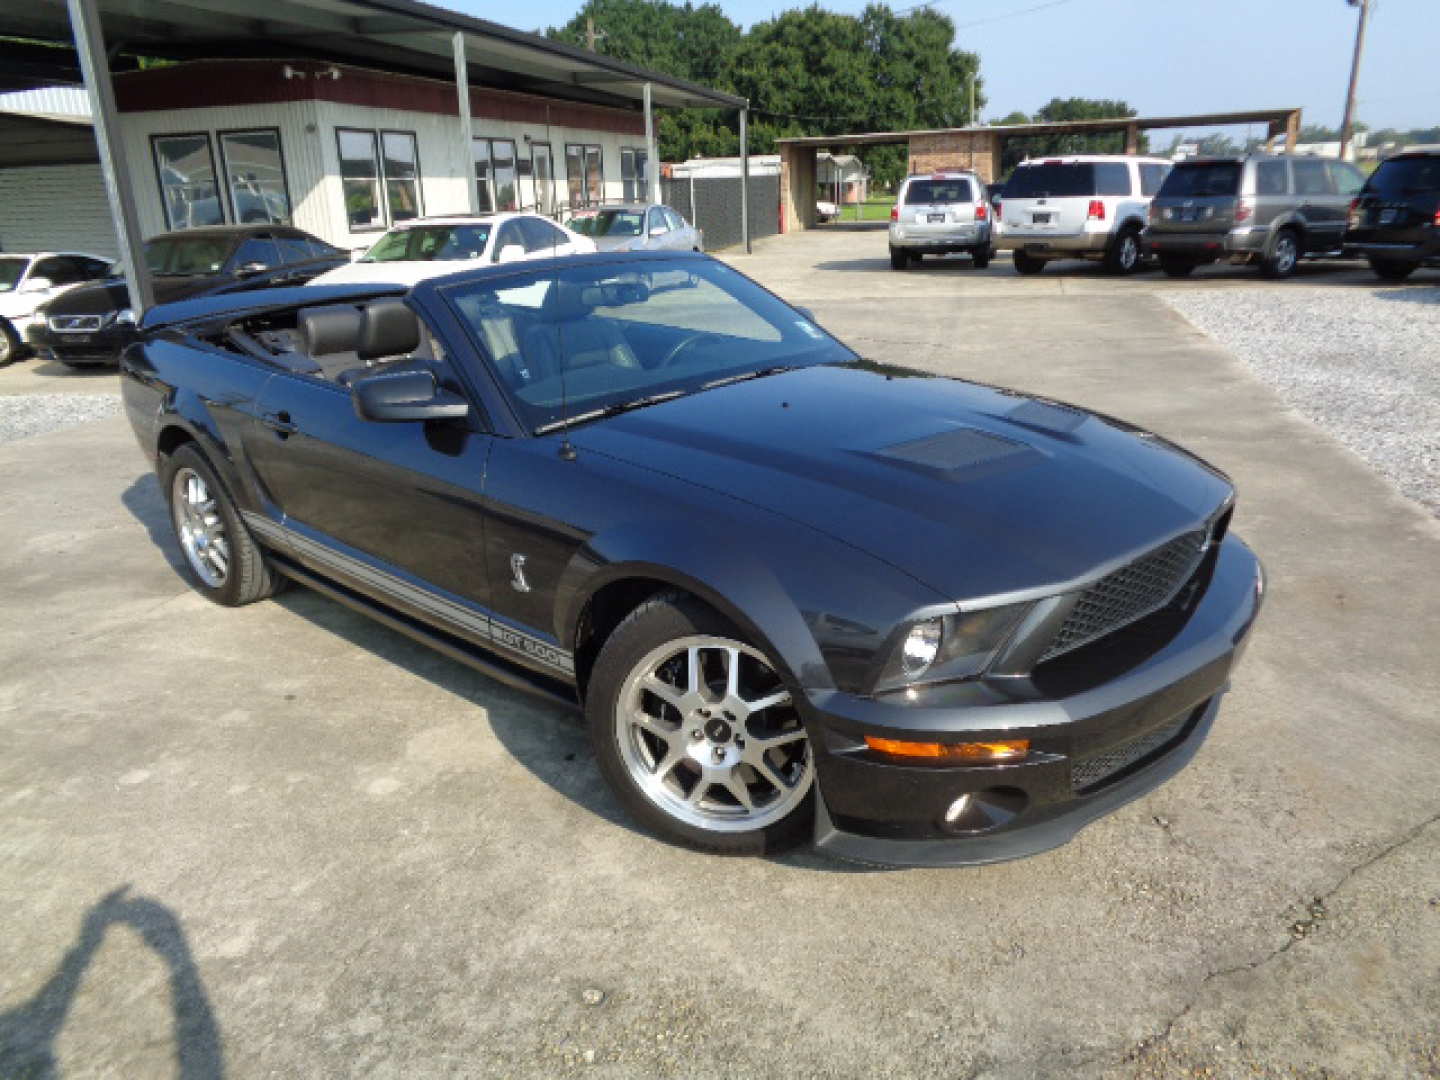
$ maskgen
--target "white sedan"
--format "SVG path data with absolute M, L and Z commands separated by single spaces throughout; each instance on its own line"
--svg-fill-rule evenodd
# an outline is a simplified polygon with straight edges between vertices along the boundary
M 595 242 L 537 214 L 522 212 L 503 212 L 490 215 L 416 219 L 396 225 L 355 261 L 315 277 L 308 284 L 375 283 L 410 284 L 463 270 L 469 266 L 596 252 Z
M 73 252 L 40 252 L 36 253 L 0 253 L 0 367 L 20 357 L 24 349 L 25 331 L 36 318 L 40 306 L 76 286 L 108 277 L 114 260 L 103 256 Z

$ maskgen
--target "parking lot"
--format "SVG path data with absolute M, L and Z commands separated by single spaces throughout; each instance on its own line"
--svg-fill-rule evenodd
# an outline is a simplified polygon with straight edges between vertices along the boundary
M 1029 860 L 961 871 L 866 871 L 800 852 L 769 861 L 720 860 L 665 846 L 629 826 L 590 762 L 578 719 L 517 694 L 303 589 L 239 611 L 214 607 L 186 587 L 156 484 L 119 415 L 0 443 L 7 497 L 0 507 L 0 746 L 0 906 L 0 1078 L 53 1059 L 61 1076 L 460 1075 L 959 1077 L 1100 1076 L 1440 1076 L 1440 826 L 1439 522 L 1170 306 L 1168 293 L 1256 287 L 1253 270 L 1209 267 L 1180 283 L 1152 274 L 1116 280 L 1074 263 L 1023 280 L 1002 260 L 977 273 L 960 258 L 891 273 L 881 230 L 829 229 L 769 240 L 730 260 L 870 357 L 1042 393 L 1134 420 L 1192 448 L 1232 474 L 1241 492 L 1235 524 L 1270 572 L 1268 605 L 1212 735 L 1189 770 L 1056 851 Z M 0 396 L 106 395 L 115 379 L 26 364 L 0 371 Z M 1336 304 L 1377 291 L 1368 270 L 1354 265 L 1307 266 L 1277 293 L 1331 289 Z M 1434 290 L 1437 272 L 1423 271 L 1399 294 Z

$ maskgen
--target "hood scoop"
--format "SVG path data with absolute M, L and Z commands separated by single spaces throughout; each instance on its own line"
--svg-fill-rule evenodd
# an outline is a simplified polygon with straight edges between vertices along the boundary
M 975 428 L 958 427 L 940 433 L 886 447 L 872 452 L 876 456 L 941 473 L 951 473 L 1004 463 L 1018 465 L 1020 459 L 1036 459 L 1041 455 L 1028 445 Z

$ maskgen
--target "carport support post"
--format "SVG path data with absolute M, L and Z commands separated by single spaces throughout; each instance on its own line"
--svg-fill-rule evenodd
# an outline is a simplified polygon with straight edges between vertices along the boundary
M 474 168 L 473 132 L 468 81 L 468 61 L 466 53 L 464 33 L 457 31 L 452 36 L 455 78 L 462 145 L 461 167 L 463 175 L 467 176 L 467 199 L 469 214 L 476 215 L 479 211 L 477 181 Z
M 752 253 L 749 219 L 749 173 L 748 150 L 748 105 L 740 109 L 739 116 L 739 142 L 741 177 L 741 224 L 746 254 Z
M 153 285 L 144 253 L 133 185 L 118 127 L 118 118 L 108 57 L 105 50 L 102 26 L 93 0 L 67 0 L 69 17 L 89 101 L 94 132 L 111 210 L 120 245 L 120 254 L 126 277 L 131 307 L 138 320 L 141 312 L 155 306 Z
M 643 100 L 646 152 L 646 159 L 644 180 L 646 192 L 646 200 L 657 203 L 661 201 L 658 180 L 658 163 L 656 155 L 652 98 L 652 84 L 647 82 L 643 84 Z

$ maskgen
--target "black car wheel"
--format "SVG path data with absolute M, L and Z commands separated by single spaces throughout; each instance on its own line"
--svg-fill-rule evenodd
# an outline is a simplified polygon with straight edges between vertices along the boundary
M 1045 260 L 1028 254 L 1020 249 L 1013 252 L 1014 268 L 1020 273 L 1026 275 L 1032 275 L 1040 273 L 1045 265 Z
M 194 584 L 201 593 L 214 602 L 226 606 L 241 606 L 274 594 L 283 580 L 268 566 L 261 551 L 246 528 L 231 499 L 203 454 L 193 445 L 183 445 L 165 460 L 160 480 L 170 508 L 172 525 Z
M 902 249 L 890 247 L 890 263 L 893 270 L 902 270 L 906 269 L 910 258 L 909 254 Z
M 1133 227 L 1127 227 L 1120 232 L 1107 250 L 1103 263 L 1105 271 L 1112 274 L 1129 274 L 1135 272 L 1141 264 L 1141 251 L 1139 230 Z
M 585 702 L 590 737 L 602 775 L 633 816 L 666 839 L 716 854 L 755 855 L 780 851 L 806 840 L 813 826 L 815 758 L 790 692 L 770 660 L 713 610 L 688 597 L 666 593 L 639 606 L 609 637 L 597 658 Z
M 1300 240 L 1298 232 L 1293 228 L 1282 228 L 1275 238 L 1270 250 L 1261 260 L 1260 269 L 1262 276 L 1272 279 L 1282 279 L 1291 276 L 1294 272 L 1300 256 Z
M 987 268 L 993 255 L 993 248 L 987 247 L 975 249 L 972 254 L 973 259 L 973 263 L 976 269 L 983 269 Z
M 23 347 L 22 343 L 12 324 L 4 318 L 0 318 L 0 367 L 4 367 L 18 359 L 21 354 Z
M 1419 267 L 1419 263 L 1370 258 L 1368 262 L 1373 272 L 1382 280 L 1392 282 L 1400 282 L 1405 280 Z
M 1161 254 L 1159 258 L 1161 269 L 1168 276 L 1175 278 L 1187 277 L 1195 270 L 1197 264 L 1192 260 L 1181 256 Z

